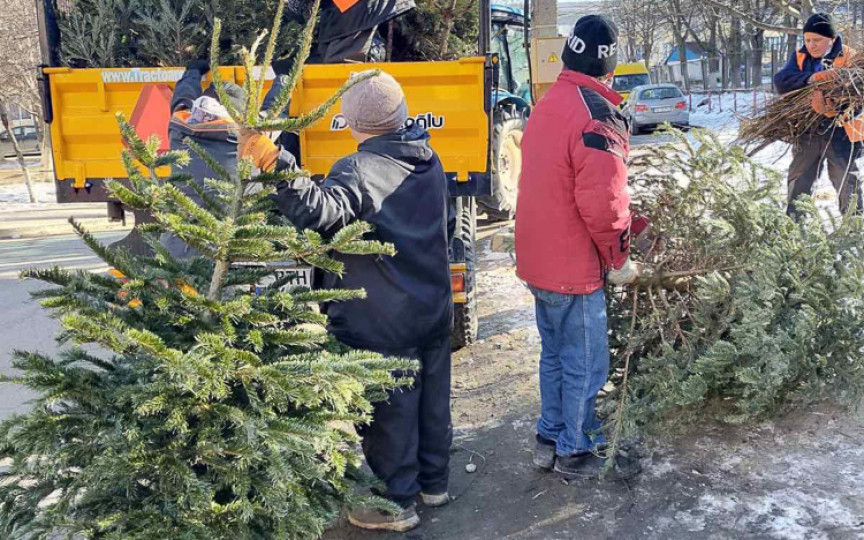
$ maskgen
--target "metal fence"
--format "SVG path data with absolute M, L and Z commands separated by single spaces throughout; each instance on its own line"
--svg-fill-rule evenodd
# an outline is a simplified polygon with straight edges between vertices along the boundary
M 690 112 L 699 111 L 711 114 L 729 112 L 746 116 L 763 108 L 768 101 L 773 97 L 772 93 L 757 89 L 695 90 L 686 95 Z

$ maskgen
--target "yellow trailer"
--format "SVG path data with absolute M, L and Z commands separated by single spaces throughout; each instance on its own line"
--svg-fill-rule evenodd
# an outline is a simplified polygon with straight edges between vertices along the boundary
M 475 252 L 477 201 L 509 218 L 513 215 L 518 169 L 518 144 L 508 153 L 507 141 L 519 141 L 522 122 L 531 105 L 513 92 L 512 60 L 525 52 L 516 44 L 527 25 L 513 25 L 510 19 L 519 15 L 512 8 L 492 7 L 488 0 L 480 0 L 479 56 L 454 61 L 372 64 L 330 64 L 305 66 L 291 103 L 291 114 L 306 113 L 333 94 L 353 71 L 377 67 L 391 74 L 404 86 L 412 122 L 422 123 L 430 132 L 433 146 L 442 159 L 458 221 L 450 251 L 455 306 L 454 347 L 461 347 L 475 340 L 478 328 Z M 147 85 L 166 85 L 169 92 L 184 73 L 182 68 L 73 68 L 62 66 L 59 57 L 61 38 L 52 0 L 36 0 L 43 62 L 40 72 L 44 117 L 50 128 L 58 202 L 108 202 L 108 217 L 123 220 L 124 212 L 117 201 L 111 201 L 105 187 L 106 179 L 123 179 L 126 175 L 120 161 L 121 139 L 114 116 L 118 110 L 130 115 Z M 357 149 L 336 106 L 330 116 L 300 134 L 300 164 L 315 175 L 324 175 L 335 161 Z M 247 73 L 242 67 L 221 67 L 223 79 L 242 83 Z M 499 88 L 499 54 L 507 65 L 505 85 Z M 512 50 L 501 41 L 504 34 L 514 39 Z M 496 29 L 496 47 L 492 46 L 493 23 Z
M 155 84 L 173 85 L 183 74 L 183 68 L 73 69 L 66 66 L 42 69 L 48 104 L 52 147 L 58 202 L 101 202 L 109 200 L 104 185 L 106 179 L 126 177 L 120 158 L 121 140 L 115 114 L 122 111 L 129 118 L 145 86 Z M 393 75 L 403 85 L 409 106 L 409 121 L 422 124 L 432 134 L 432 143 L 441 158 L 455 194 L 466 195 L 481 194 L 488 183 L 484 177 L 488 169 L 489 119 L 485 97 L 492 73 L 486 58 L 476 57 L 450 62 L 422 63 L 422 70 L 414 63 L 365 64 L 363 68 L 379 68 Z M 337 160 L 357 149 L 336 106 L 325 119 L 300 134 L 300 164 L 314 175 L 324 175 Z M 358 67 L 350 64 L 306 65 L 293 97 L 290 111 L 293 116 L 307 113 L 330 97 Z M 243 84 L 246 69 L 238 67 L 222 67 L 223 79 Z

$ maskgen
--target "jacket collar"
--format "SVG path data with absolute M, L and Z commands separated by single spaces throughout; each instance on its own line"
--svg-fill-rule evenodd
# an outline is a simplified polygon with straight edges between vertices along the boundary
M 614 105 L 618 106 L 623 100 L 622 96 L 593 77 L 568 69 L 564 69 L 558 77 L 558 81 L 565 81 L 579 86 L 588 88 L 599 93 Z

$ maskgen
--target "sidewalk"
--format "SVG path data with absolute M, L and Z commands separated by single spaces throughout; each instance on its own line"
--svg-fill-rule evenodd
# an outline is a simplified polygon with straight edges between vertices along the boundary
M 72 216 L 91 232 L 131 230 L 134 220 L 130 214 L 125 227 L 120 223 L 113 223 L 108 220 L 105 203 L 80 204 L 56 204 L 53 183 L 36 182 L 34 185 L 39 203 L 29 203 L 26 189 L 23 184 L 8 184 L 0 185 L 0 240 L 7 239 L 29 238 L 69 234 L 74 232 L 67 220 Z

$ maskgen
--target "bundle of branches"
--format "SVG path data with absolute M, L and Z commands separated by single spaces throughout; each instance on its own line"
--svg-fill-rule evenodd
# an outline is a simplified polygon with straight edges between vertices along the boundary
M 819 129 L 826 120 L 826 116 L 816 112 L 810 104 L 814 91 L 821 91 L 825 99 L 839 114 L 833 118 L 834 125 L 839 127 L 864 109 L 864 54 L 855 54 L 845 67 L 835 68 L 835 76 L 828 80 L 808 85 L 801 89 L 780 96 L 770 101 L 753 117 L 745 120 L 741 123 L 739 140 L 743 145 L 761 147 L 777 141 L 792 143 L 805 131 Z
M 633 257 L 642 261 L 650 274 L 634 286 L 610 291 L 609 298 L 610 342 L 617 379 L 615 391 L 602 404 L 615 442 L 646 427 L 659 428 L 712 419 L 740 423 L 775 414 L 793 404 L 827 397 L 856 399 L 864 393 L 864 221 L 850 213 L 839 221 L 825 220 L 809 200 L 802 203 L 803 221 L 796 223 L 786 216 L 777 188 L 777 174 L 749 160 L 741 147 L 724 145 L 712 135 L 697 132 L 695 145 L 678 133 L 679 143 L 649 150 L 631 184 L 636 210 L 652 218 L 652 240 L 643 253 L 633 252 Z

